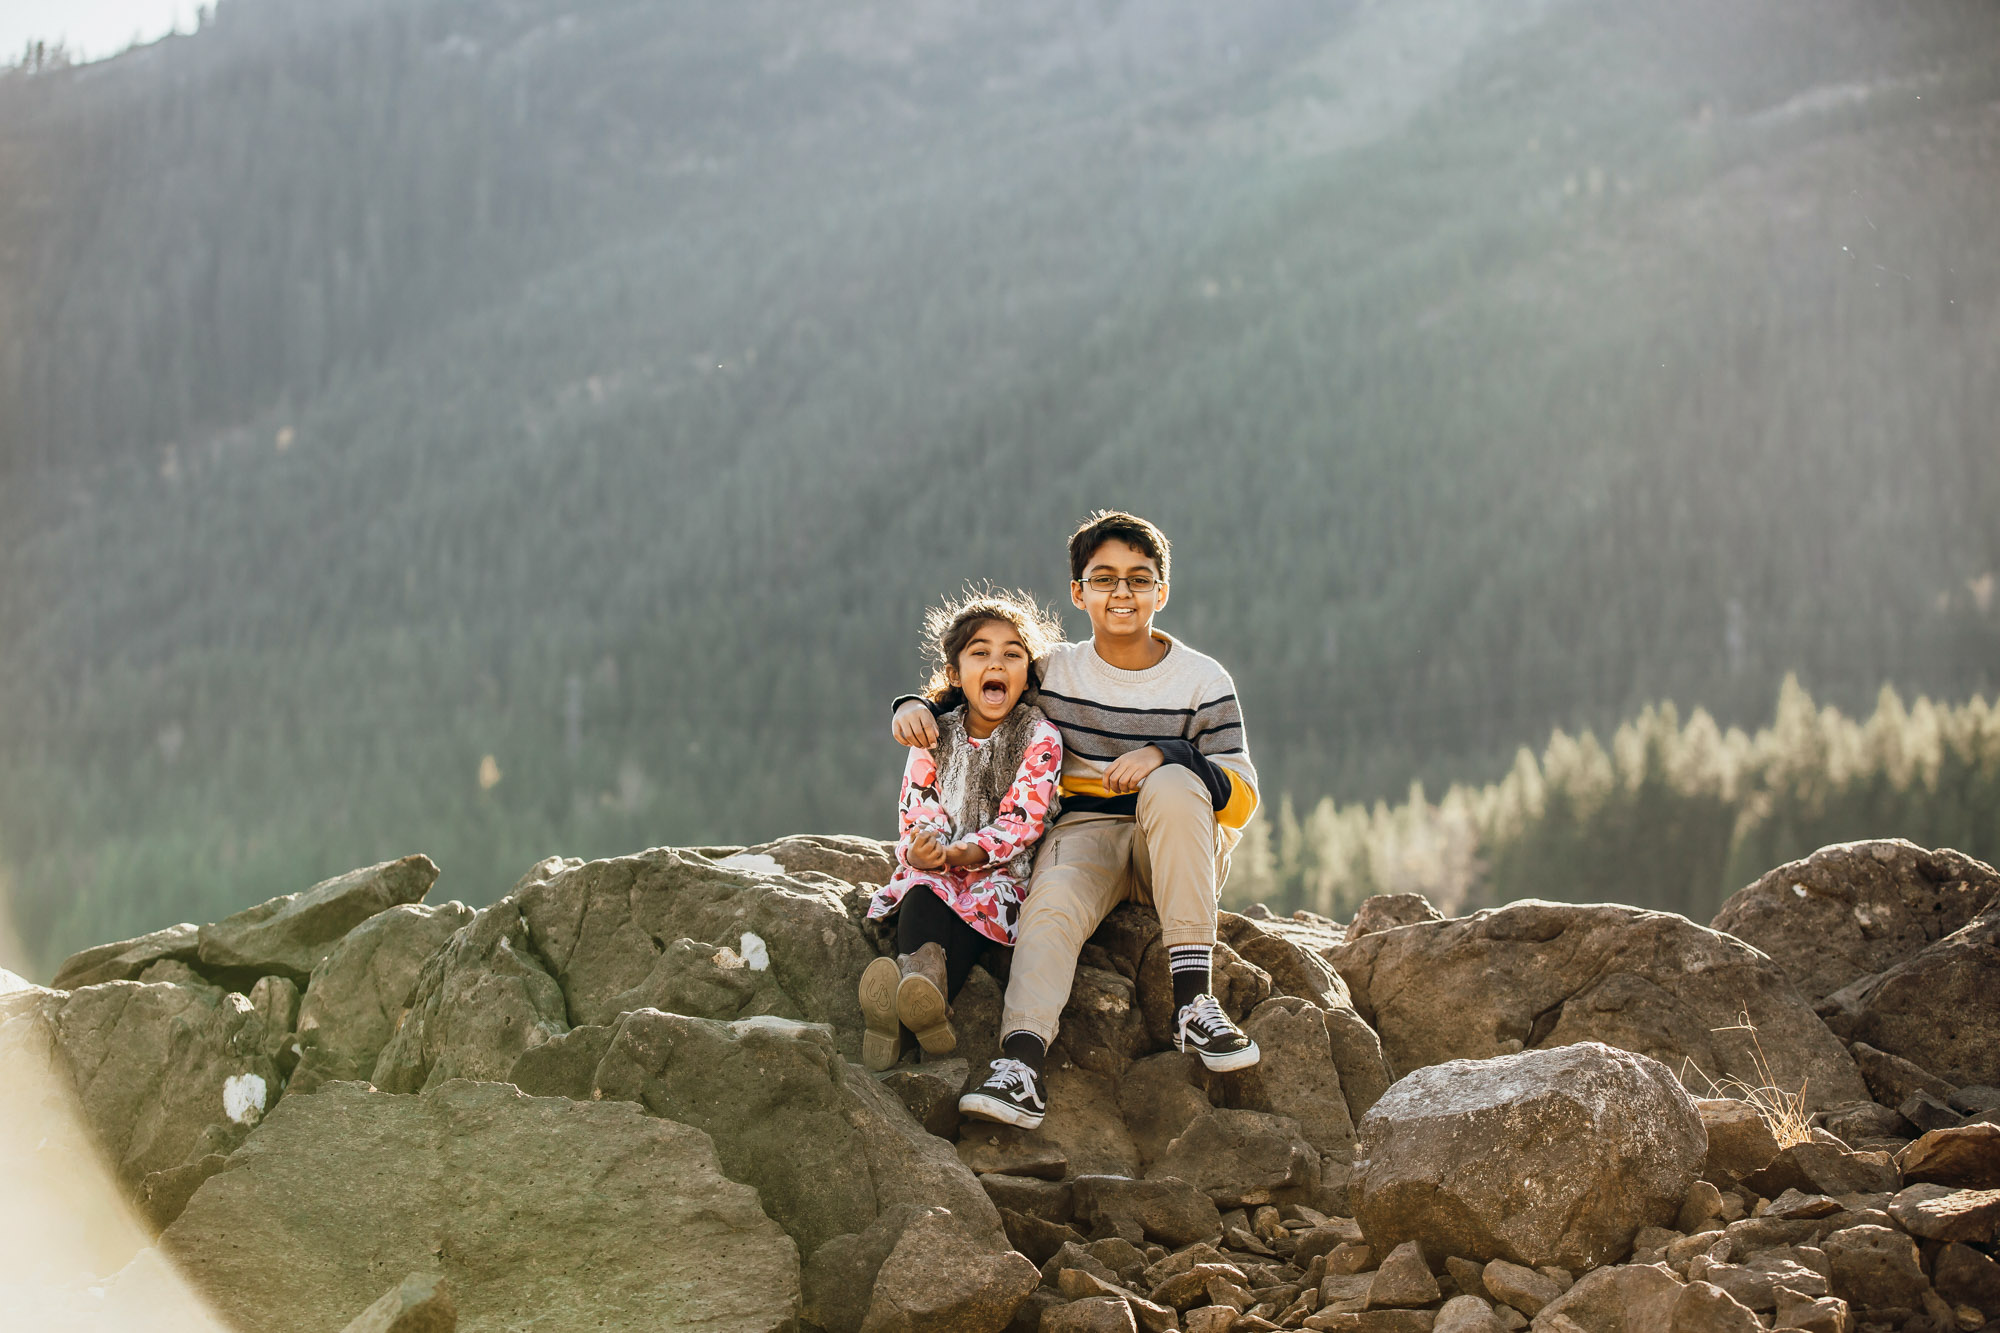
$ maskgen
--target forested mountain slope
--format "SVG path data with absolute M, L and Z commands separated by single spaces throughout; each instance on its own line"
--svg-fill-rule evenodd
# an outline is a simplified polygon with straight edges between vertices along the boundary
M 1061 537 L 1094 505 L 1154 515 L 1178 541 L 1170 627 L 1233 666 L 1270 793 L 1399 794 L 1412 777 L 1494 779 L 1519 745 L 1670 697 L 1734 723 L 1763 720 L 1788 669 L 1828 702 L 1864 706 L 1884 681 L 1954 699 L 2000 684 L 2000 11 L 1972 2 L 1242 4 L 644 4 L 605 0 L 230 0 L 204 31 L 79 69 L 0 78 L 0 478 L 0 849 L 28 945 L 39 953 L 238 906 L 349 866 L 421 848 L 446 868 L 445 895 L 486 902 L 537 856 L 888 825 L 898 758 L 884 736 L 887 697 L 913 682 L 922 603 L 972 576 L 1061 592 Z

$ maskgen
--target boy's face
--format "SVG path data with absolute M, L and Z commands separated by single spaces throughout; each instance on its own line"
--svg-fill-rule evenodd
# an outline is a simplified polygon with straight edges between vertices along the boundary
M 1104 542 L 1087 558 L 1083 579 L 1071 582 L 1072 604 L 1088 613 L 1095 639 L 1103 643 L 1122 643 L 1149 639 L 1154 615 L 1167 604 L 1167 586 L 1159 577 L 1159 569 L 1153 558 L 1115 537 Z M 1150 585 L 1142 589 L 1134 587 L 1134 580 Z

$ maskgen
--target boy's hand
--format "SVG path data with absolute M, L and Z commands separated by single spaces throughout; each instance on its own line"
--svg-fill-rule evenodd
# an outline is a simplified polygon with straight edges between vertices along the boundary
M 1155 746 L 1148 745 L 1122 755 L 1106 766 L 1102 778 L 1103 783 L 1107 790 L 1115 794 L 1124 794 L 1138 791 L 1144 779 L 1163 765 L 1165 761 L 1163 752 Z
M 946 863 L 946 853 L 932 832 L 918 832 L 913 838 L 905 854 L 907 862 L 916 869 L 931 870 L 942 868 Z
M 944 859 L 947 865 L 957 867 L 972 867 L 985 864 L 988 860 L 988 853 L 976 840 L 968 839 L 951 845 L 944 850 Z
M 920 700 L 909 700 L 896 711 L 892 719 L 892 735 L 897 742 L 907 747 L 929 749 L 936 744 L 938 734 L 935 717 L 928 706 Z

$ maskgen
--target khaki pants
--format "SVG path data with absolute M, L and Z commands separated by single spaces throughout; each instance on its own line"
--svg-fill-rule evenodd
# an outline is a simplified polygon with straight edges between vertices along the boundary
M 1052 1043 L 1061 1011 L 1069 998 L 1080 949 L 1101 921 L 1122 901 L 1153 906 L 1162 924 L 1164 945 L 1212 944 L 1216 940 L 1218 887 L 1226 875 L 1227 857 L 1206 787 L 1190 770 L 1179 766 L 1162 766 L 1145 779 L 1138 794 L 1136 816 L 1080 814 L 1060 818 L 1041 843 L 1028 893 L 1023 903 L 1000 1028 L 1002 1036 L 1024 1030 Z

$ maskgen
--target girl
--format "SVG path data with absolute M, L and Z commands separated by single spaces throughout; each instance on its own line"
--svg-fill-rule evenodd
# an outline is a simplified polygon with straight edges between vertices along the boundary
M 1027 596 L 1003 591 L 969 592 L 958 601 L 927 612 L 924 634 L 937 662 L 926 694 L 942 707 L 935 750 L 910 749 L 902 782 L 896 873 L 870 902 L 870 919 L 897 915 L 898 958 L 877 958 L 861 975 L 860 1003 L 866 1023 L 863 1059 L 870 1070 L 887 1070 L 901 1058 L 901 1027 L 909 1027 L 928 1056 L 946 1055 L 957 1047 L 948 1007 L 988 942 L 1011 946 L 1036 842 L 1053 816 L 1063 753 L 1060 735 L 1033 704 L 1039 661 L 1061 638 L 1060 627 Z

